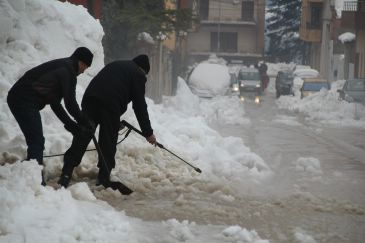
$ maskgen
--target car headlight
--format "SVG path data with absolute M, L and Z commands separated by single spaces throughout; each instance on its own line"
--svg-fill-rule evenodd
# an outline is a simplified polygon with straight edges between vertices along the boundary
M 260 84 L 256 84 L 256 87 L 259 88 L 262 86 Z
M 232 89 L 234 91 L 238 91 L 239 89 L 239 88 L 238 84 L 233 84 Z

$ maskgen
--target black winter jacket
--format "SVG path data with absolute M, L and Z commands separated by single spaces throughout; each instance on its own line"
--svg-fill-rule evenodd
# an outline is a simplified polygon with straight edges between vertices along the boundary
M 8 100 L 19 103 L 22 102 L 32 103 L 40 110 L 44 109 L 45 105 L 50 104 L 52 109 L 63 123 L 67 124 L 72 121 L 60 103 L 63 97 L 65 106 L 69 113 L 79 122 L 82 117 L 80 109 L 77 103 L 75 95 L 77 79 L 78 65 L 78 61 L 70 57 L 67 58 L 57 59 L 42 64 L 26 72 L 14 85 L 10 90 L 8 96 Z
M 145 84 L 147 80 L 145 75 L 141 69 L 132 61 L 115 61 L 106 65 L 91 81 L 84 94 L 82 103 L 91 98 L 100 101 L 105 107 L 108 110 L 119 117 L 126 111 L 129 103 L 132 102 L 132 106 L 138 122 L 144 136 L 147 137 L 153 134 L 149 118 L 146 101 L 145 100 Z

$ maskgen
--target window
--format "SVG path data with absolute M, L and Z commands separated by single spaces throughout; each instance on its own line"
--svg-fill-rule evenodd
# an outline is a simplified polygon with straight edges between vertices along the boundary
M 242 20 L 248 21 L 252 21 L 254 18 L 254 2 L 252 1 L 242 1 Z
M 220 35 L 220 46 L 218 51 L 218 32 L 211 32 L 211 48 L 210 48 L 212 52 L 217 52 L 215 51 L 224 52 L 228 52 L 233 53 L 237 52 L 237 33 L 233 32 L 220 32 L 219 37 Z
M 209 0 L 201 0 L 200 3 L 200 17 L 203 21 L 204 20 L 208 19 L 209 13 Z
M 321 28 L 322 10 L 322 3 L 312 3 L 314 2 L 310 3 L 310 23 L 308 27 L 311 29 L 319 29 Z

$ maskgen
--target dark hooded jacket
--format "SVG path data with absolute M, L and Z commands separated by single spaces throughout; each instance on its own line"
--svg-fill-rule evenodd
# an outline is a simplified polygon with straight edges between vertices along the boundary
M 82 115 L 75 96 L 77 80 L 78 66 L 78 60 L 72 57 L 57 59 L 42 64 L 26 72 L 14 85 L 9 92 L 8 99 L 15 103 L 27 103 L 33 105 L 41 111 L 47 104 L 50 104 L 52 109 L 60 119 L 65 124 L 71 120 L 61 105 L 61 100 L 64 99 L 65 106 L 69 113 L 79 122 L 82 116 Z
M 82 107 L 87 99 L 95 99 L 101 102 L 105 108 L 110 111 L 110 113 L 120 117 L 127 109 L 129 103 L 132 102 L 132 106 L 137 119 L 143 134 L 143 135 L 147 137 L 153 134 L 149 118 L 146 101 L 145 100 L 145 84 L 147 79 L 143 71 L 132 61 L 121 61 L 115 61 L 108 64 L 92 79 L 83 96 Z

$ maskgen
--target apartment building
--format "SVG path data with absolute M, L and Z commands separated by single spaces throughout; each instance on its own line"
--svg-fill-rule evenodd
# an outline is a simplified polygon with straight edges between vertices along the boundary
M 353 57 L 355 65 L 354 76 L 361 78 L 365 78 L 365 0 L 360 0 L 356 1 L 350 1 L 346 3 L 342 12 L 342 17 L 341 26 L 345 28 L 354 27 L 354 31 L 356 36 L 355 44 L 354 42 L 355 48 L 354 57 Z
M 266 0 L 261 0 L 192 0 L 193 9 L 197 14 L 199 18 L 199 22 L 192 30 L 188 32 L 187 39 L 187 59 L 190 64 L 196 62 L 206 59 L 212 54 L 216 55 L 223 58 L 229 62 L 241 62 L 245 64 L 254 64 L 263 59 L 264 53 L 265 6 Z
M 323 76 L 331 80 L 335 80 L 341 78 L 365 77 L 365 0 L 351 1 L 347 0 L 343 2 L 342 10 L 336 10 L 335 1 L 331 0 L 302 0 L 302 11 L 300 31 L 300 38 L 310 44 L 309 59 L 309 64 L 314 68 L 320 71 Z M 348 32 L 355 33 L 356 38 L 353 42 L 341 43 L 338 40 L 339 35 Z M 336 65 L 341 58 L 336 57 L 346 56 L 341 67 Z M 344 73 L 343 77 L 334 75 L 342 68 Z M 329 65 L 327 72 L 323 70 Z M 328 54 L 322 54 L 327 50 Z

